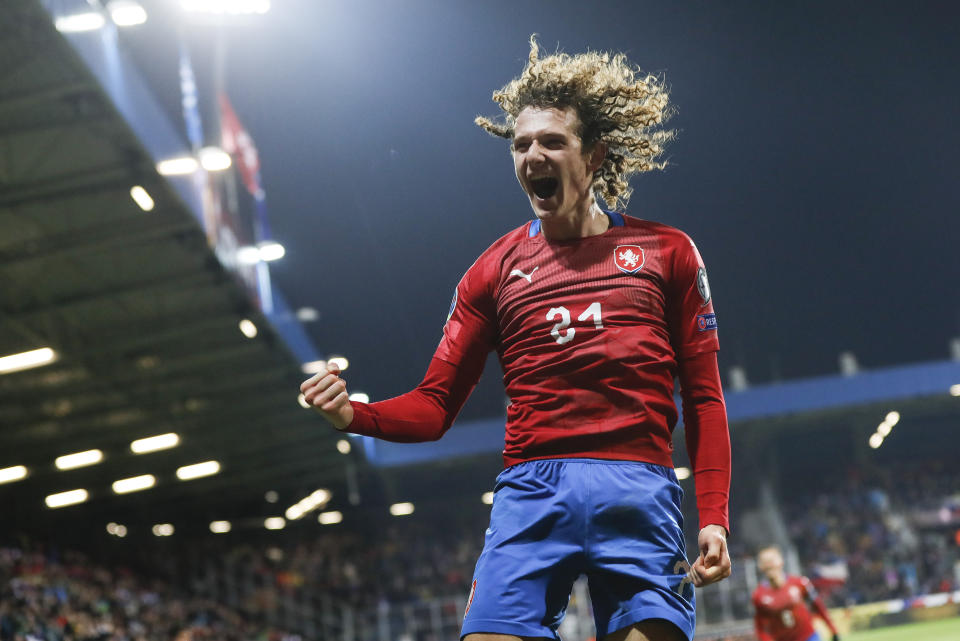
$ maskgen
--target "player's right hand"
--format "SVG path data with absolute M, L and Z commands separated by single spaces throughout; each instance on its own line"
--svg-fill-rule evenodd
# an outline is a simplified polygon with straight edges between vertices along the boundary
M 353 421 L 354 413 L 346 387 L 345 381 L 339 377 L 340 371 L 339 367 L 333 363 L 326 363 L 324 369 L 302 383 L 300 389 L 306 402 L 338 430 L 343 430 Z

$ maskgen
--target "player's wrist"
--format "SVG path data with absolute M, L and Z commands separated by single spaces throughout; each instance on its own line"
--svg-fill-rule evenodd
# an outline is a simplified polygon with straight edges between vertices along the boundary
M 718 524 L 708 524 L 701 527 L 700 533 L 716 533 L 720 535 L 725 539 L 727 538 L 729 533 L 726 527 L 722 525 Z

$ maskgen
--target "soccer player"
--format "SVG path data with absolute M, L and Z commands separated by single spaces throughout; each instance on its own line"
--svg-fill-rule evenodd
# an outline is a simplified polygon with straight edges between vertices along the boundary
M 758 641 L 821 641 L 812 624 L 812 614 L 821 618 L 831 630 L 833 641 L 839 641 L 838 632 L 816 590 L 806 577 L 786 575 L 781 551 L 775 545 L 760 550 L 757 559 L 757 568 L 769 583 L 758 586 L 751 598 L 755 609 L 755 628 Z
M 629 196 L 628 177 L 664 166 L 656 160 L 673 132 L 656 129 L 667 115 L 668 95 L 661 80 L 640 74 L 619 54 L 541 55 L 534 38 L 524 72 L 492 96 L 504 113 L 499 121 L 477 117 L 479 127 L 510 141 L 516 176 L 533 209 L 534 219 L 497 240 L 466 272 L 456 289 L 442 338 L 420 386 L 398 397 L 370 404 L 350 402 L 338 369 L 332 364 L 300 385 L 305 399 L 336 428 L 396 442 L 438 440 L 450 426 L 478 380 L 489 351 L 497 350 L 508 397 L 503 471 L 498 477 L 484 548 L 476 566 L 461 632 L 465 641 L 495 641 L 556 637 L 574 580 L 583 573 L 588 577 L 598 637 L 610 641 L 673 641 L 692 638 L 695 621 L 694 588 L 728 577 L 731 569 L 727 546 L 730 443 L 717 362 L 717 325 L 705 268 L 691 239 L 677 228 L 620 214 Z M 684 549 L 679 487 L 672 467 L 672 431 L 678 419 L 673 396 L 675 376 L 680 380 L 686 438 L 695 478 L 700 525 L 698 558 L 688 566 Z M 598 194 L 611 210 L 600 208 Z

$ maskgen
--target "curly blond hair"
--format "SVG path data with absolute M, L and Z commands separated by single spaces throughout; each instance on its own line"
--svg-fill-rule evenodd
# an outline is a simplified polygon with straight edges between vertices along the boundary
M 479 115 L 474 122 L 494 136 L 512 140 L 517 116 L 525 107 L 574 109 L 580 120 L 579 134 L 585 150 L 591 150 L 598 141 L 608 145 L 604 161 L 594 175 L 593 190 L 612 208 L 625 208 L 632 191 L 627 181 L 634 174 L 662 168 L 667 164 L 657 160 L 666 144 L 676 133 L 671 130 L 653 130 L 671 115 L 668 92 L 662 79 L 631 66 L 622 53 L 589 52 L 572 56 L 560 52 L 541 59 L 539 46 L 534 34 L 530 39 L 530 51 L 528 61 L 520 76 L 493 93 L 492 98 L 505 113 L 501 123 Z

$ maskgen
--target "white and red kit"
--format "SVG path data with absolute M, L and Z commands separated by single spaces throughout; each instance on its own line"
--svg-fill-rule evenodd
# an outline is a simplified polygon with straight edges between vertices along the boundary
M 674 377 L 680 377 L 688 449 L 694 471 L 701 525 L 716 524 L 728 527 L 727 510 L 730 467 L 729 435 L 716 358 L 717 325 L 705 269 L 696 247 L 686 234 L 665 225 L 609 212 L 610 228 L 602 234 L 568 241 L 547 241 L 535 220 L 503 236 L 478 258 L 458 285 L 443 336 L 423 382 L 413 392 L 372 404 L 353 403 L 355 417 L 347 431 L 397 442 L 436 440 L 447 430 L 480 377 L 488 352 L 497 350 L 509 399 L 503 457 L 506 465 L 544 458 L 587 458 L 642 461 L 672 467 L 672 432 L 678 418 L 674 398 Z
M 816 614 L 825 622 L 835 636 L 837 631 L 815 589 L 806 577 L 787 576 L 784 584 L 777 588 L 769 584 L 760 585 L 754 592 L 752 600 L 755 611 L 755 630 L 758 641 L 808 641 L 815 633 L 811 615 Z

